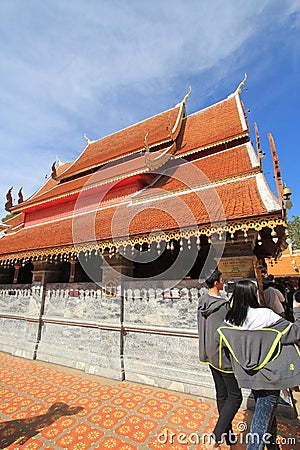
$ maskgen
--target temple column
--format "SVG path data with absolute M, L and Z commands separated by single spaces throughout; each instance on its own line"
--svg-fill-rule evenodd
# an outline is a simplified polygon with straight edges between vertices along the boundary
M 70 266 L 70 270 L 69 283 L 74 283 L 75 277 L 75 273 L 76 259 L 71 259 L 69 260 Z
M 19 264 L 15 264 L 14 267 L 14 273 L 13 284 L 17 284 L 18 282 L 19 271 L 21 266 Z

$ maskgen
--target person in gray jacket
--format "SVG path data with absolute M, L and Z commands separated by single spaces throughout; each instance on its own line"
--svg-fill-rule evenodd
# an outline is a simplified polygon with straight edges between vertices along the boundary
M 269 450 L 279 450 L 275 412 L 281 389 L 290 388 L 300 384 L 300 349 L 297 344 L 300 338 L 300 304 L 295 303 L 294 313 L 295 319 L 294 323 L 289 322 L 268 308 L 261 308 L 258 300 L 256 284 L 249 280 L 237 281 L 231 301 L 231 308 L 227 313 L 225 323 L 218 328 L 217 339 L 219 346 L 219 368 L 227 367 L 227 351 L 229 351 L 235 375 L 241 388 L 251 388 L 255 399 L 256 405 L 248 438 L 247 450 L 262 450 L 266 444 Z
M 218 448 L 220 443 L 225 439 L 227 444 L 234 448 L 235 446 L 235 436 L 232 430 L 232 421 L 240 406 L 242 401 L 242 395 L 233 372 L 230 358 L 226 356 L 226 351 L 223 360 L 223 366 L 220 371 L 218 367 L 219 353 L 219 346 L 216 340 L 216 336 L 217 330 L 223 322 L 230 306 L 228 300 L 220 296 L 219 291 L 223 289 L 224 284 L 221 272 L 217 270 L 205 281 L 210 291 L 201 297 L 199 301 L 198 312 L 199 352 L 200 362 L 208 364 L 212 374 L 215 386 L 217 405 L 219 416 L 210 441 L 206 443 L 206 449 Z

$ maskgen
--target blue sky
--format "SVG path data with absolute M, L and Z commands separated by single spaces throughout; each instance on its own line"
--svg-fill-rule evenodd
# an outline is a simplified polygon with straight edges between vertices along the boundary
M 234 91 L 246 72 L 248 79 L 242 97 L 246 109 L 254 143 L 253 122 L 258 124 L 262 149 L 267 153 L 262 165 L 271 187 L 275 192 L 272 163 L 267 136 L 268 131 L 273 134 L 279 157 L 283 180 L 293 191 L 292 201 L 294 205 L 288 216 L 300 215 L 299 181 L 300 167 L 298 160 L 300 136 L 299 116 L 300 94 L 299 84 L 300 64 L 300 0 L 253 0 L 249 2 L 241 0 L 151 0 L 25 0 L 0 0 L 0 47 L 1 51 L 0 84 L 0 140 L 1 144 L 0 187 L 0 204 L 1 218 L 6 214 L 3 207 L 7 190 L 14 185 L 13 197 L 17 203 L 19 187 L 23 187 L 24 198 L 28 198 L 43 184 L 57 155 L 64 162 L 75 159 L 85 147 L 84 132 L 92 141 L 172 107 L 181 101 L 191 85 L 193 90 L 187 104 L 188 115 L 221 100 Z

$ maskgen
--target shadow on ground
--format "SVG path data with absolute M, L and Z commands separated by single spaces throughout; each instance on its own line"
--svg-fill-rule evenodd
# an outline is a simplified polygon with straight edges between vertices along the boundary
M 19 420 L 14 420 L 0 423 L 0 449 L 3 449 L 14 443 L 21 445 L 25 444 L 29 439 L 37 435 L 41 431 L 52 424 L 60 418 L 64 416 L 76 415 L 83 410 L 83 407 L 72 407 L 62 402 L 55 402 L 46 413 L 35 417 L 32 417 Z

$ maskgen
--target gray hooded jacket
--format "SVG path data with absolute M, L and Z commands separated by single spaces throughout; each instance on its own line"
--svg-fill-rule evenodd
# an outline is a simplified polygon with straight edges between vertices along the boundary
M 300 349 L 296 342 L 300 340 L 300 308 L 294 309 L 295 321 L 293 324 L 284 319 L 281 319 L 270 327 L 250 330 L 245 330 L 239 327 L 232 326 L 225 324 L 218 328 L 217 335 L 217 340 L 220 344 L 218 365 L 222 368 L 223 365 L 227 367 L 227 360 L 222 361 L 225 347 L 229 350 L 234 372 L 241 388 L 249 388 L 257 390 L 277 390 L 294 387 L 300 385 Z
M 226 298 L 212 296 L 207 293 L 200 297 L 198 309 L 198 322 L 199 344 L 199 354 L 200 362 L 209 364 L 218 370 L 219 358 L 219 343 L 216 338 L 216 334 L 217 330 L 221 325 L 225 319 L 226 314 L 230 307 L 229 302 Z M 225 372 L 233 372 L 228 350 L 224 348 L 223 362 L 221 370 Z

